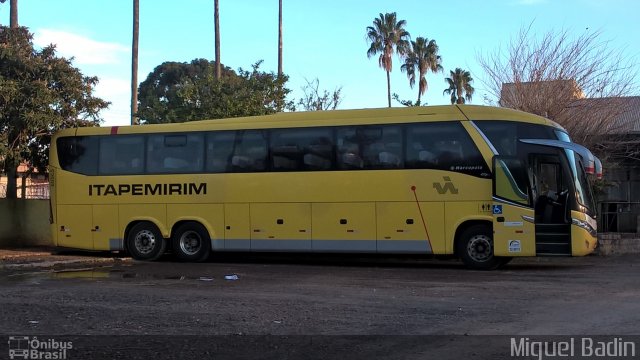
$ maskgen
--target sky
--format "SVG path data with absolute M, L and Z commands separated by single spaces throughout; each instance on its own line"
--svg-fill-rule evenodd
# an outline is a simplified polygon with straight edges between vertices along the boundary
M 532 31 L 539 34 L 552 30 L 567 30 L 573 34 L 582 34 L 585 30 L 601 32 L 601 39 L 609 41 L 612 48 L 622 50 L 631 60 L 640 59 L 640 27 L 637 16 L 640 12 L 640 0 L 458 0 L 454 2 L 421 0 L 390 1 L 372 0 L 325 0 L 321 1 L 283 0 L 283 71 L 290 77 L 287 87 L 293 91 L 288 99 L 299 99 L 307 80 L 319 79 L 321 89 L 343 88 L 340 109 L 387 107 L 386 74 L 378 65 L 377 57 L 367 58 L 366 29 L 380 13 L 396 12 L 398 18 L 408 21 L 406 28 L 414 39 L 419 36 L 436 39 L 445 73 L 427 74 L 428 89 L 423 99 L 430 105 L 449 104 L 449 95 L 443 95 L 449 71 L 459 67 L 471 72 L 476 90 L 471 103 L 485 105 L 484 75 L 477 61 L 478 55 L 493 52 L 507 44 L 522 28 L 532 24 Z M 130 123 L 132 15 L 132 0 L 19 0 L 19 25 L 28 27 L 34 35 L 34 43 L 40 47 L 54 43 L 60 56 L 74 57 L 73 64 L 88 76 L 96 76 L 101 80 L 94 93 L 112 104 L 102 114 L 105 126 L 126 125 Z M 140 24 L 138 81 L 142 82 L 155 67 L 166 61 L 188 62 L 197 58 L 214 59 L 213 0 L 140 0 Z M 278 0 L 220 0 L 221 62 L 233 69 L 250 69 L 253 63 L 263 59 L 262 71 L 277 72 L 278 18 Z M 406 75 L 400 71 L 401 61 L 394 56 L 391 77 L 392 92 L 398 93 L 401 99 L 416 101 L 418 88 L 411 89 Z M 9 23 L 9 1 L 0 5 L 0 25 Z M 392 106 L 402 106 L 394 100 Z

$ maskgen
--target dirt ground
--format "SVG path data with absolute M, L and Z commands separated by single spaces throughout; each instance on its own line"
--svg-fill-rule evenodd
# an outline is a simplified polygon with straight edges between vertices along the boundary
M 362 356 L 374 354 L 397 358 L 411 358 L 438 350 L 439 358 L 458 358 L 459 350 L 468 357 L 487 358 L 487 343 L 496 342 L 503 346 L 490 358 L 509 358 L 509 336 L 550 335 L 640 335 L 640 262 L 636 256 L 565 258 L 532 258 L 515 260 L 503 270 L 485 272 L 465 270 L 458 261 L 350 256 L 236 255 L 218 255 L 204 264 L 181 263 L 168 259 L 153 263 L 121 261 L 98 267 L 38 271 L 12 268 L 0 270 L 0 335 L 69 336 L 80 342 L 100 343 L 111 352 L 115 345 L 134 341 L 129 350 L 157 349 L 157 354 L 173 358 L 162 346 L 183 341 L 192 352 L 204 351 L 216 359 L 250 348 L 262 358 L 283 358 L 278 350 L 288 349 L 291 358 L 336 356 L 331 350 L 347 348 Z M 213 352 L 192 345 L 217 344 Z M 184 335 L 229 335 L 214 337 L 189 337 Z M 98 353 L 87 352 L 85 356 L 99 358 Z M 236 275 L 238 280 L 226 280 L 226 275 Z M 102 335 L 85 338 L 78 335 Z M 7 353 L 0 347 L 0 357 Z M 303 350 L 315 348 L 313 354 Z M 183 357 L 191 353 L 180 350 Z

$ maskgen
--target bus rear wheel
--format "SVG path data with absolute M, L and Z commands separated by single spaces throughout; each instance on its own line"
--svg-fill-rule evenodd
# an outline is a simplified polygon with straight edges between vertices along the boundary
M 473 225 L 462 232 L 457 242 L 456 252 L 461 258 L 465 266 L 470 269 L 483 270 L 490 270 L 498 268 L 502 263 L 502 259 L 494 256 L 492 232 L 491 227 L 484 225 Z
M 166 243 L 159 230 L 154 224 L 147 222 L 140 222 L 133 226 L 130 230 L 127 237 L 127 250 L 134 259 L 150 261 L 156 260 L 165 253 Z
M 209 257 L 211 249 L 211 240 L 208 231 L 201 224 L 193 222 L 181 224 L 173 233 L 172 238 L 172 248 L 175 255 L 180 259 L 184 261 L 199 262 L 205 261 Z

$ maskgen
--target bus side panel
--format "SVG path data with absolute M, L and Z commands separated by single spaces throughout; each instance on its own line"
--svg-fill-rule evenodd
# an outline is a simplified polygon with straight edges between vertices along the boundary
M 224 249 L 224 206 L 221 204 L 167 204 L 167 224 L 171 230 L 178 221 L 194 221 L 202 224 L 207 230 L 212 241 L 212 250 L 220 250 Z
M 535 227 L 534 222 L 526 221 L 525 218 L 534 219 L 534 209 L 504 203 L 495 201 L 493 206 L 499 206 L 499 213 L 493 213 L 494 221 L 493 225 L 494 233 L 493 239 L 494 243 L 494 255 L 511 257 L 518 256 L 536 256 L 536 250 Z M 496 221 L 499 217 L 503 221 Z
M 307 203 L 259 203 L 250 205 L 251 233 L 251 251 L 311 251 L 311 204 Z
M 156 225 L 164 238 L 170 238 L 170 230 L 167 226 L 166 217 L 166 204 L 128 204 L 119 206 L 119 222 L 122 232 L 131 222 L 140 220 L 145 221 L 150 221 Z
M 318 252 L 376 252 L 376 230 L 375 226 L 376 214 L 375 203 L 313 203 L 312 208 L 312 224 L 313 228 L 312 239 L 312 250 Z
M 58 239 L 57 246 L 80 249 L 93 250 L 92 231 L 91 225 L 93 221 L 92 216 L 92 205 L 58 205 L 57 234 Z
M 378 253 L 401 253 L 444 254 L 446 249 L 444 231 L 444 202 L 421 202 L 419 208 L 416 202 L 382 202 L 377 204 Z
M 92 214 L 93 225 L 92 229 L 93 235 L 93 246 L 94 250 L 123 250 L 123 240 L 118 222 L 118 205 L 93 205 Z
M 224 205 L 225 243 L 224 249 L 230 251 L 251 251 L 250 208 L 249 203 L 233 203 Z

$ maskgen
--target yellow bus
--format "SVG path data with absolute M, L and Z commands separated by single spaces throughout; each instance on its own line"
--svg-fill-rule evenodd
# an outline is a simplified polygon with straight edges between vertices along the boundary
M 57 133 L 52 140 L 50 155 L 51 219 L 54 246 L 93 250 L 128 251 L 135 260 L 154 260 L 169 251 L 183 261 L 204 261 L 212 251 L 401 253 L 459 256 L 469 268 L 492 269 L 503 265 L 513 257 L 550 255 L 579 256 L 591 253 L 596 246 L 595 205 L 586 176 L 600 163 L 585 148 L 571 142 L 565 130 L 548 119 L 505 108 L 464 105 L 288 113 L 264 116 L 156 125 L 65 129 Z

